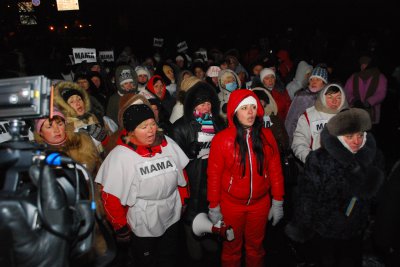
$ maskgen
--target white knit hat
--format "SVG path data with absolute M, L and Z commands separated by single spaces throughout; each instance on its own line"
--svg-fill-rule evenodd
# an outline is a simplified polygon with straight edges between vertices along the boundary
M 206 74 L 207 77 L 218 77 L 219 73 L 221 70 L 221 68 L 217 66 L 210 66 L 207 71 Z
M 274 75 L 272 76 L 276 77 L 274 70 L 270 68 L 264 68 L 260 73 L 260 79 L 262 82 L 264 78 L 268 75 Z
M 249 96 L 245 98 L 238 104 L 238 105 L 235 110 L 234 113 L 236 113 L 238 109 L 241 109 L 239 108 L 245 105 L 254 104 L 257 108 L 257 101 L 253 96 Z

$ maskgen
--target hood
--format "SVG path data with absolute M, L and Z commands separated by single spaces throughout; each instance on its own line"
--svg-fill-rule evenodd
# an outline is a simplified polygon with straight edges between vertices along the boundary
M 308 78 L 304 77 L 307 73 L 311 73 L 313 69 L 313 66 L 309 64 L 305 61 L 300 61 L 298 64 L 296 71 L 296 73 L 294 79 L 295 80 L 301 84 L 304 88 L 306 86 L 308 82 Z
M 286 62 L 286 61 L 290 61 L 290 57 L 288 51 L 281 49 L 283 50 L 279 50 L 276 55 L 279 60 Z
M 215 117 L 219 115 L 220 107 L 220 102 L 218 96 L 212 86 L 205 82 L 198 82 L 189 89 L 186 93 L 184 104 L 184 117 L 186 121 L 190 121 L 193 117 L 193 111 L 195 107 L 195 103 L 197 98 L 202 95 L 206 95 L 210 98 L 212 107 L 211 108 L 211 112 L 213 117 Z
M 74 118 L 78 117 L 78 115 L 74 109 L 62 98 L 62 92 L 69 89 L 75 89 L 79 91 L 81 93 L 85 107 L 85 113 L 89 113 L 91 108 L 90 96 L 86 90 L 82 89 L 79 85 L 73 82 L 60 82 L 55 86 L 54 91 L 54 101 L 60 112 L 64 114 L 67 117 L 74 117 Z
M 266 94 L 269 100 L 269 105 L 268 103 L 264 109 L 265 115 L 271 116 L 269 115 L 275 115 L 275 117 L 278 113 L 278 107 L 272 95 L 267 89 L 260 87 L 256 87 L 251 90 L 257 94 L 257 90 L 258 92 L 262 92 Z
M 225 77 L 230 74 L 234 77 L 235 80 L 238 85 L 238 88 L 241 88 L 241 82 L 237 74 L 233 71 L 229 69 L 224 69 L 226 70 L 221 70 L 218 76 L 218 83 L 220 88 L 226 90 L 224 82 L 223 82 Z
M 119 91 L 123 90 L 120 85 L 121 81 L 125 80 L 125 79 L 129 78 L 133 80 L 134 88 L 132 91 L 136 91 L 138 87 L 138 81 L 136 71 L 129 65 L 121 65 L 117 67 L 115 73 L 115 84 L 118 90 Z
M 163 94 L 160 100 L 164 100 L 164 99 L 166 95 L 166 86 L 164 81 L 161 76 L 157 75 L 155 75 L 151 77 L 146 86 L 147 90 L 151 92 L 155 97 L 157 97 L 155 93 L 154 87 L 154 83 L 158 81 L 159 80 L 161 80 L 163 84 Z
M 247 97 L 252 96 L 256 99 L 257 103 L 257 115 L 261 120 L 264 114 L 264 110 L 258 98 L 254 92 L 250 90 L 246 89 L 238 89 L 234 91 L 230 94 L 230 95 L 227 106 L 227 111 L 228 127 L 235 127 L 233 120 L 235 114 L 234 112 L 237 106 L 239 105 L 241 101 Z
M 330 114 L 335 114 L 339 113 L 342 109 L 348 108 L 348 104 L 346 99 L 346 95 L 342 87 L 338 84 L 329 84 L 323 88 L 318 94 L 315 104 L 315 107 L 318 111 Z M 325 95 L 326 91 L 333 86 L 337 87 L 340 89 L 342 97 L 341 99 L 341 103 L 338 109 L 336 110 L 331 109 L 326 106 Z
M 122 96 L 121 97 L 119 103 L 118 120 L 118 124 L 121 130 L 123 127 L 123 114 L 128 107 L 132 105 L 139 104 L 143 104 L 147 105 L 151 108 L 150 102 L 142 95 L 138 94 L 134 94 L 130 93 L 132 94 L 126 94 Z
M 155 72 L 155 74 L 161 76 L 166 86 L 170 85 L 172 82 L 165 74 L 162 67 L 166 65 L 172 68 L 174 75 L 175 81 L 175 85 L 178 81 L 179 75 L 179 67 L 173 63 L 167 62 L 164 61 L 157 64 Z

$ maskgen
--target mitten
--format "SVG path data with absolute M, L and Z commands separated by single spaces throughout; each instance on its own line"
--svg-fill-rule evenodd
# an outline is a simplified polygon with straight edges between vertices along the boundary
M 218 204 L 215 208 L 209 208 L 208 216 L 209 218 L 213 224 L 214 225 L 216 224 L 223 219 L 223 215 L 221 214 L 220 207 Z
M 268 219 L 269 220 L 273 219 L 272 224 L 274 226 L 282 219 L 284 214 L 283 207 L 283 201 L 278 201 L 273 199 L 272 201 L 272 205 L 269 212 Z
M 85 126 L 87 127 L 81 128 L 80 127 L 79 132 L 85 132 L 87 133 L 93 138 L 100 142 L 104 141 L 106 139 L 107 135 L 103 127 L 99 124 L 92 124 L 90 125 Z

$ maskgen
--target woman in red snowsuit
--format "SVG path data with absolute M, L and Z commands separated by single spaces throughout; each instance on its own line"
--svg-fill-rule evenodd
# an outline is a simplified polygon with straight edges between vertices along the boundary
M 270 130 L 262 127 L 263 108 L 256 95 L 251 90 L 242 89 L 233 91 L 229 99 L 227 109 L 228 121 L 228 128 L 218 133 L 212 140 L 208 168 L 208 184 L 209 218 L 214 224 L 222 219 L 226 224 L 233 227 L 235 238 L 232 242 L 224 242 L 221 261 L 223 267 L 230 266 L 241 266 L 242 245 L 245 244 L 246 266 L 263 266 L 265 253 L 263 243 L 267 218 L 273 219 L 273 226 L 283 217 L 283 204 L 284 186 L 279 151 L 275 140 Z

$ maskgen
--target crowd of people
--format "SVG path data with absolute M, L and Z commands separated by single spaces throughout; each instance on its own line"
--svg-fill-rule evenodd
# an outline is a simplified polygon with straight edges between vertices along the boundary
M 182 52 L 170 57 L 149 57 L 140 62 L 132 54 L 120 56 L 114 65 L 84 62 L 53 79 L 55 100 L 53 117 L 36 119 L 30 140 L 67 155 L 87 168 L 94 178 L 99 213 L 109 225 L 118 249 L 113 266 L 177 266 L 182 258 L 182 247 L 191 262 L 205 266 L 265 266 L 271 244 L 265 244 L 271 231 L 280 232 L 296 251 L 295 266 L 361 266 L 366 254 L 365 245 L 368 231 L 374 232 L 368 237 L 375 256 L 387 266 L 400 266 L 399 230 L 384 225 L 399 218 L 400 210 L 394 204 L 389 211 L 387 203 L 396 202 L 386 193 L 399 187 L 386 185 L 397 183 L 399 170 L 389 172 L 397 158 L 385 148 L 383 117 L 388 116 L 384 101 L 391 94 L 392 78 L 380 71 L 375 54 L 368 52 L 359 54 L 358 68 L 341 81 L 329 62 L 313 62 L 306 58 L 292 60 L 288 49 L 281 48 L 274 54 L 257 51 L 245 62 L 238 51 L 208 51 L 208 58 Z M 201 237 L 195 236 L 192 230 L 193 219 L 201 212 L 207 213 L 212 226 L 224 224 L 232 227 L 235 239 L 229 241 L 209 233 Z M 96 241 L 95 254 L 104 253 L 103 238 Z M 399 128 L 397 115 L 391 121 Z M 397 102 L 396 110 L 389 112 L 398 114 L 400 107 Z M 393 236 L 390 242 L 381 236 Z

